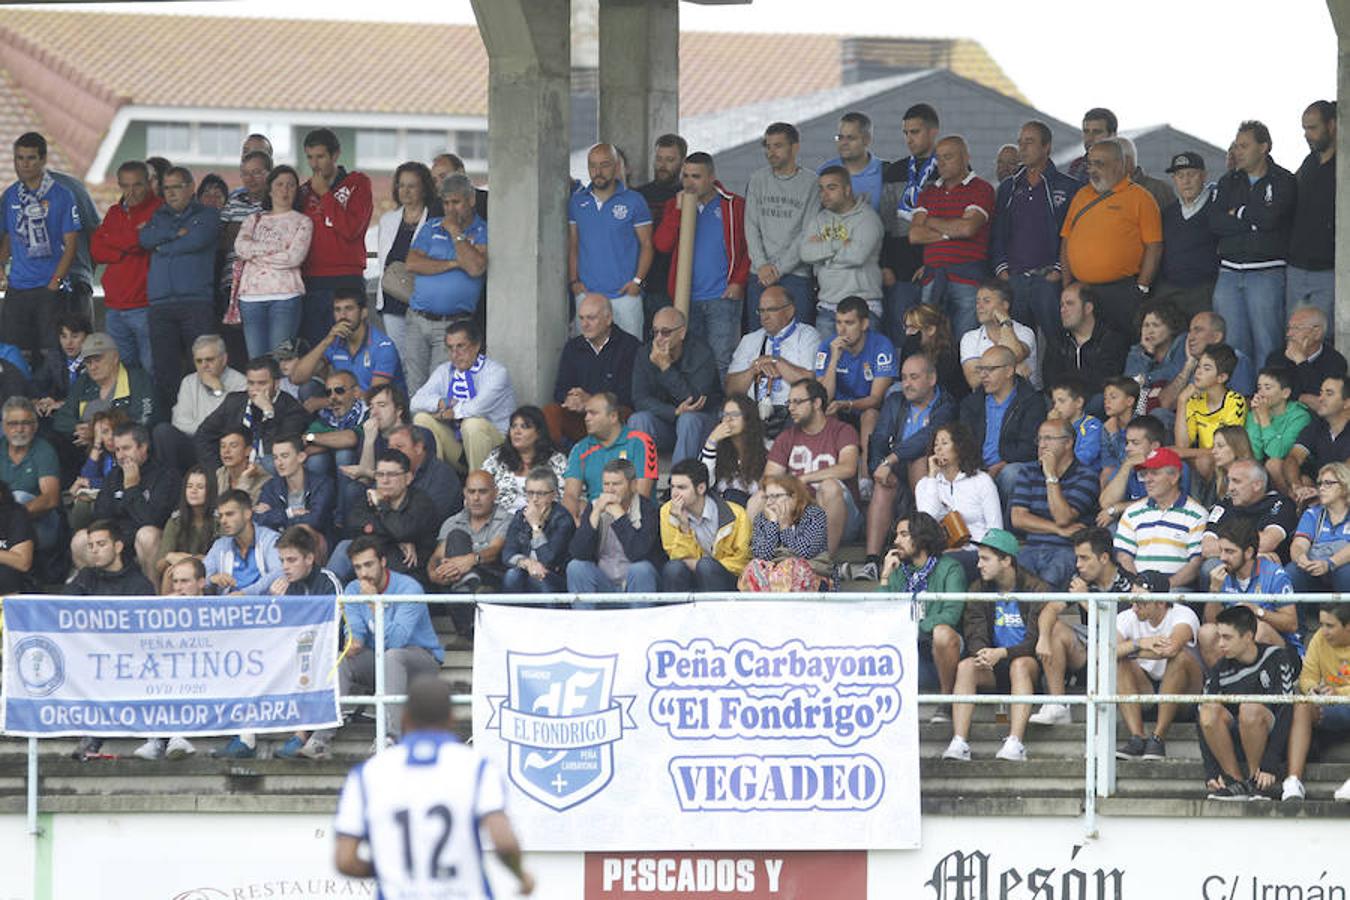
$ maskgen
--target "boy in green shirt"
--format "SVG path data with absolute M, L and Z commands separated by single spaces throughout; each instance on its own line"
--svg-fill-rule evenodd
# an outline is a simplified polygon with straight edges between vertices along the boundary
M 1301 402 L 1291 399 L 1294 389 L 1293 370 L 1281 367 L 1262 368 L 1258 376 L 1256 391 L 1250 402 L 1246 426 L 1255 458 L 1264 465 L 1276 490 L 1286 495 L 1292 492 L 1284 477 L 1282 464 L 1303 429 L 1312 419 L 1311 413 Z

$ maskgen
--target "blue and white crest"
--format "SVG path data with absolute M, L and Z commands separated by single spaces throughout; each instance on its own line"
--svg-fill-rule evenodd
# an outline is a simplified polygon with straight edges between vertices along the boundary
M 65 662 L 63 653 L 55 642 L 44 636 L 32 636 L 20 640 L 15 648 L 19 678 L 30 697 L 38 698 L 48 696 L 57 690 L 65 681 Z
M 559 812 L 589 800 L 610 783 L 614 770 L 613 743 L 621 739 L 624 728 L 635 728 L 629 709 L 635 698 L 613 696 L 617 655 L 589 656 L 565 648 L 542 654 L 507 652 L 509 697 L 489 697 L 492 713 L 487 728 L 499 731 L 503 740 L 510 745 L 508 771 L 511 780 L 525 795 Z

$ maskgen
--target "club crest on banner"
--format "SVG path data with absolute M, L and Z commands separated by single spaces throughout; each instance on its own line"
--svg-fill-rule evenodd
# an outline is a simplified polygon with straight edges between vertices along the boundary
M 596 795 L 610 783 L 614 773 L 614 744 L 622 738 L 624 730 L 637 727 L 629 712 L 635 696 L 618 697 L 613 694 L 617 655 L 593 656 L 563 648 L 543 654 L 506 652 L 509 696 L 488 697 L 492 713 L 486 728 L 499 731 L 503 741 L 509 744 L 508 773 L 512 782 L 529 797 L 559 812 L 574 807 Z

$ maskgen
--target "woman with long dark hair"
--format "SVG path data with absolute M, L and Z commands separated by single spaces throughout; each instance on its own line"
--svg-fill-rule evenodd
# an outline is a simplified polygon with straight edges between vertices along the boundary
M 263 201 L 263 211 L 250 216 L 242 223 L 235 241 L 236 257 L 243 262 L 238 285 L 238 294 L 247 350 L 251 359 L 265 355 L 296 336 L 300 326 L 302 297 L 305 292 L 301 269 L 308 253 L 313 235 L 313 221 L 295 208 L 300 186 L 299 174 L 290 166 L 278 165 L 267 176 L 267 195 Z
M 765 447 L 765 429 L 756 403 L 743 393 L 727 397 L 724 403 L 719 421 L 703 445 L 700 456 L 708 470 L 710 484 L 725 499 L 743 506 L 758 489 L 767 461 L 767 451 Z
M 949 551 L 956 556 L 966 569 L 968 580 L 974 580 L 977 554 L 974 547 L 991 528 L 1003 528 L 1002 508 L 997 488 L 992 477 L 982 470 L 980 449 L 967 426 L 959 422 L 945 424 L 935 429 L 928 457 L 928 475 L 920 480 L 915 488 L 915 509 L 926 513 L 939 523 L 947 522 L 945 529 L 956 533 L 958 524 L 968 535 L 968 542 Z
M 384 330 L 403 356 L 409 294 L 404 290 L 412 283 L 404 268 L 411 243 L 428 218 L 437 218 L 443 216 L 443 207 L 430 169 L 421 162 L 410 161 L 402 164 L 395 171 L 393 179 L 393 201 L 396 207 L 381 215 L 378 223 L 377 260 L 382 282 L 376 298 L 376 308 L 380 313 Z
M 1139 342 L 1130 348 L 1125 362 L 1124 375 L 1135 379 L 1140 385 L 1140 397 L 1136 407 L 1136 415 L 1153 414 L 1171 431 L 1175 414 L 1172 405 L 1176 398 L 1164 398 L 1163 393 L 1181 371 L 1186 362 L 1187 323 L 1183 313 L 1169 301 L 1149 301 L 1141 308 Z
M 497 504 L 503 509 L 513 513 L 524 507 L 526 500 L 524 484 L 527 473 L 538 467 L 546 467 L 554 471 L 561 484 L 567 458 L 553 446 L 542 410 L 538 406 L 526 405 L 515 410 L 511 417 L 506 441 L 490 452 L 482 467 L 493 478 L 497 488 Z
M 161 582 L 161 592 L 167 594 L 169 571 L 179 562 L 192 556 L 204 557 L 215 537 L 216 481 L 199 465 L 193 465 L 187 472 L 183 480 L 178 507 L 165 524 L 155 568 Z

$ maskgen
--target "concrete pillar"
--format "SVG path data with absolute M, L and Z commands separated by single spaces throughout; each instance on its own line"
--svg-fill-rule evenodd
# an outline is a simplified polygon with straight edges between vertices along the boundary
M 488 288 L 488 342 L 491 356 L 508 366 L 519 403 L 543 403 L 550 399 L 558 358 L 567 333 L 566 265 L 566 215 L 569 151 L 565 140 L 557 139 L 569 133 L 570 11 L 568 0 L 471 0 L 489 60 L 489 120 L 491 128 L 489 179 L 491 197 Z
M 1326 0 L 1337 33 L 1338 43 L 1337 99 L 1338 109 L 1338 124 L 1336 157 L 1337 198 L 1336 209 L 1335 320 L 1336 345 L 1343 353 L 1350 345 L 1350 203 L 1344 202 L 1347 188 L 1350 184 L 1350 117 L 1340 122 L 1339 111 L 1350 108 L 1350 45 L 1350 0 Z
M 630 168 L 629 182 L 632 186 L 650 180 L 650 157 L 655 139 L 662 134 L 678 130 L 679 23 L 677 0 L 601 0 L 599 19 L 599 139 L 618 143 L 626 154 Z

